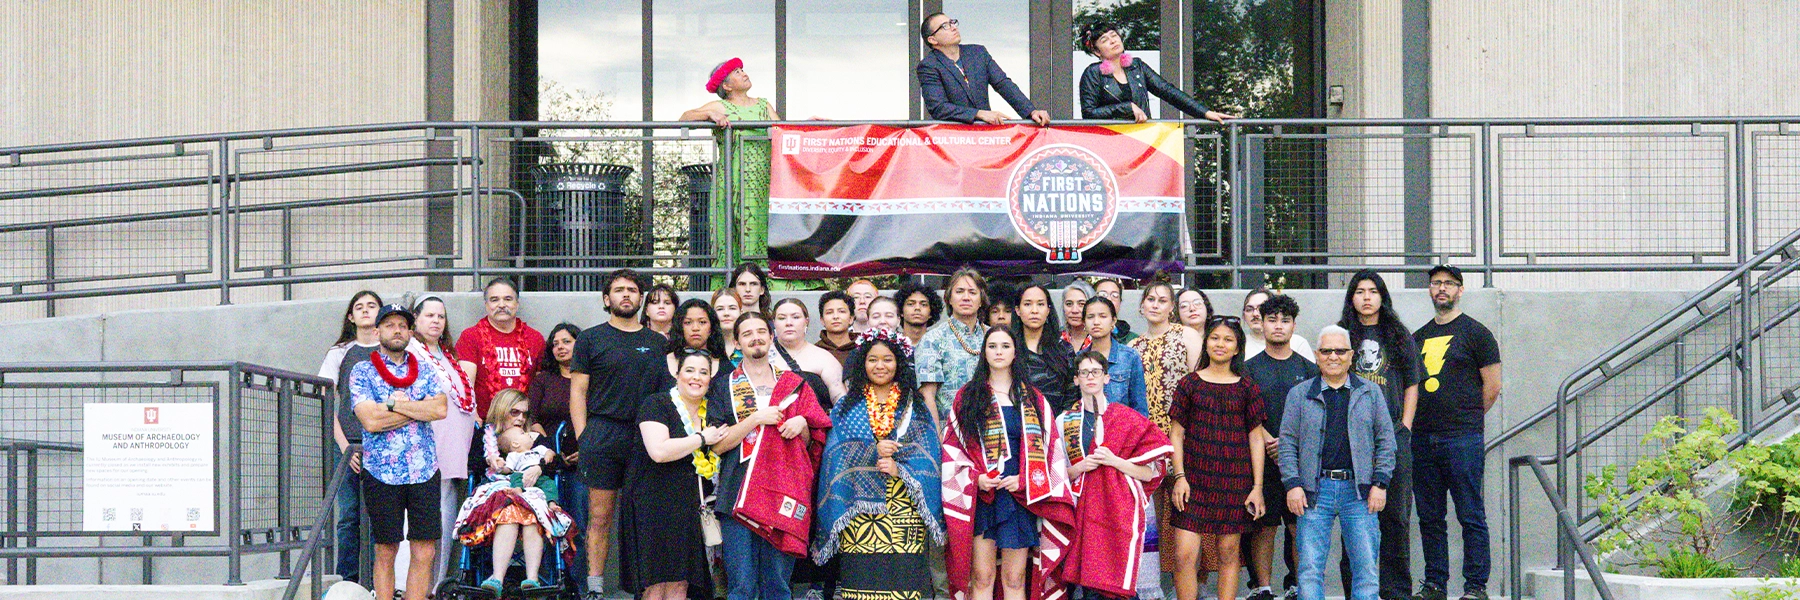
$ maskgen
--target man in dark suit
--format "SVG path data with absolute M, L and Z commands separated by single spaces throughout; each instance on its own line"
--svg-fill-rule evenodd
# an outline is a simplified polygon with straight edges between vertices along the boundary
M 983 46 L 962 44 L 957 21 L 940 12 L 928 16 L 920 25 L 920 35 L 932 48 L 915 68 L 922 95 L 929 114 L 933 119 L 969 123 L 1001 124 L 1007 116 L 990 109 L 988 89 L 991 85 L 1020 115 L 1026 115 L 1040 126 L 1048 124 L 1050 118 L 1048 112 L 1036 108 L 1028 97 L 1008 77 Z

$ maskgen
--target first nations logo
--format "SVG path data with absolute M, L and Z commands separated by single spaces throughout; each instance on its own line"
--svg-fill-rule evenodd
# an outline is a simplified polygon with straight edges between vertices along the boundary
M 1034 151 L 1020 161 L 1008 180 L 1007 195 L 1011 221 L 1016 231 L 1032 246 L 1045 252 L 1047 262 L 1059 264 L 1080 263 L 1082 252 L 1095 246 L 1110 232 L 1116 220 L 1118 208 L 1118 183 L 1111 169 L 1099 156 L 1082 147 L 1066 144 L 1052 144 Z

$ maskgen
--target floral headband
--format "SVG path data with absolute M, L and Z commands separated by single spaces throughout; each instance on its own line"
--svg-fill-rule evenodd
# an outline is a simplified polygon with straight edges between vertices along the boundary
M 909 338 L 894 329 L 885 326 L 864 330 L 857 335 L 856 344 L 861 347 L 874 340 L 884 341 L 899 348 L 908 359 L 912 358 L 914 351 L 913 344 Z

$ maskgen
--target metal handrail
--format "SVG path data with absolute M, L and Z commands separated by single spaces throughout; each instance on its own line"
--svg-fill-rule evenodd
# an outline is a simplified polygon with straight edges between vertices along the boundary
M 1598 372 L 1610 362 L 1655 336 L 1665 327 L 1683 318 L 1685 314 L 1698 308 L 1711 296 L 1737 283 L 1739 279 L 1755 271 L 1762 270 L 1764 264 L 1777 257 L 1785 257 L 1784 253 L 1800 241 L 1800 229 L 1796 229 L 1752 258 L 1742 263 L 1710 285 L 1692 295 L 1684 302 L 1574 371 L 1560 385 L 1556 402 L 1510 427 L 1487 442 L 1483 451 L 1491 452 L 1510 439 L 1550 418 L 1561 414 L 1560 408 L 1574 401 L 1569 390 L 1577 383 Z M 1565 440 L 1559 437 L 1557 447 L 1559 452 L 1569 452 Z M 1559 432 L 1567 424 L 1558 422 Z M 1673 343 L 1671 338 L 1664 343 Z
M 1554 486 L 1544 469 L 1544 462 L 1562 462 L 1560 458 L 1523 455 L 1509 459 L 1508 464 L 1510 554 L 1509 581 L 1509 594 L 1515 598 L 1521 597 L 1523 576 L 1521 562 L 1522 549 L 1520 539 L 1521 521 L 1519 517 L 1521 493 L 1518 472 L 1521 465 L 1530 467 L 1557 516 L 1559 564 L 1563 572 L 1563 599 L 1576 598 L 1574 571 L 1569 565 L 1567 554 L 1571 550 L 1578 554 L 1594 585 L 1603 600 L 1615 600 L 1596 559 L 1585 544 L 1572 543 L 1582 536 L 1559 493 L 1552 492 Z
M 330 502 L 321 503 L 321 508 L 311 530 L 312 534 L 302 549 L 297 561 L 299 571 L 291 573 L 282 596 L 282 600 L 293 600 L 299 589 L 299 583 L 307 573 L 311 573 L 312 594 L 323 596 L 322 581 L 323 561 L 320 550 L 325 540 L 331 537 L 327 532 L 335 508 Z M 323 498 L 335 498 L 348 477 L 352 458 L 361 451 L 361 445 L 353 442 L 342 453 Z

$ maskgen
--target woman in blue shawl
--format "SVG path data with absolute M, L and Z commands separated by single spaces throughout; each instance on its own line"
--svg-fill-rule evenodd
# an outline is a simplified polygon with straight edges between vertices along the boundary
M 917 600 L 932 593 L 927 551 L 941 549 L 945 538 L 941 514 L 938 437 L 912 375 L 910 343 L 902 334 L 886 327 L 865 331 L 847 361 L 847 392 L 832 412 L 834 426 L 828 438 L 820 470 L 812 558 L 821 565 L 837 556 L 841 562 L 840 592 L 845 600 Z

